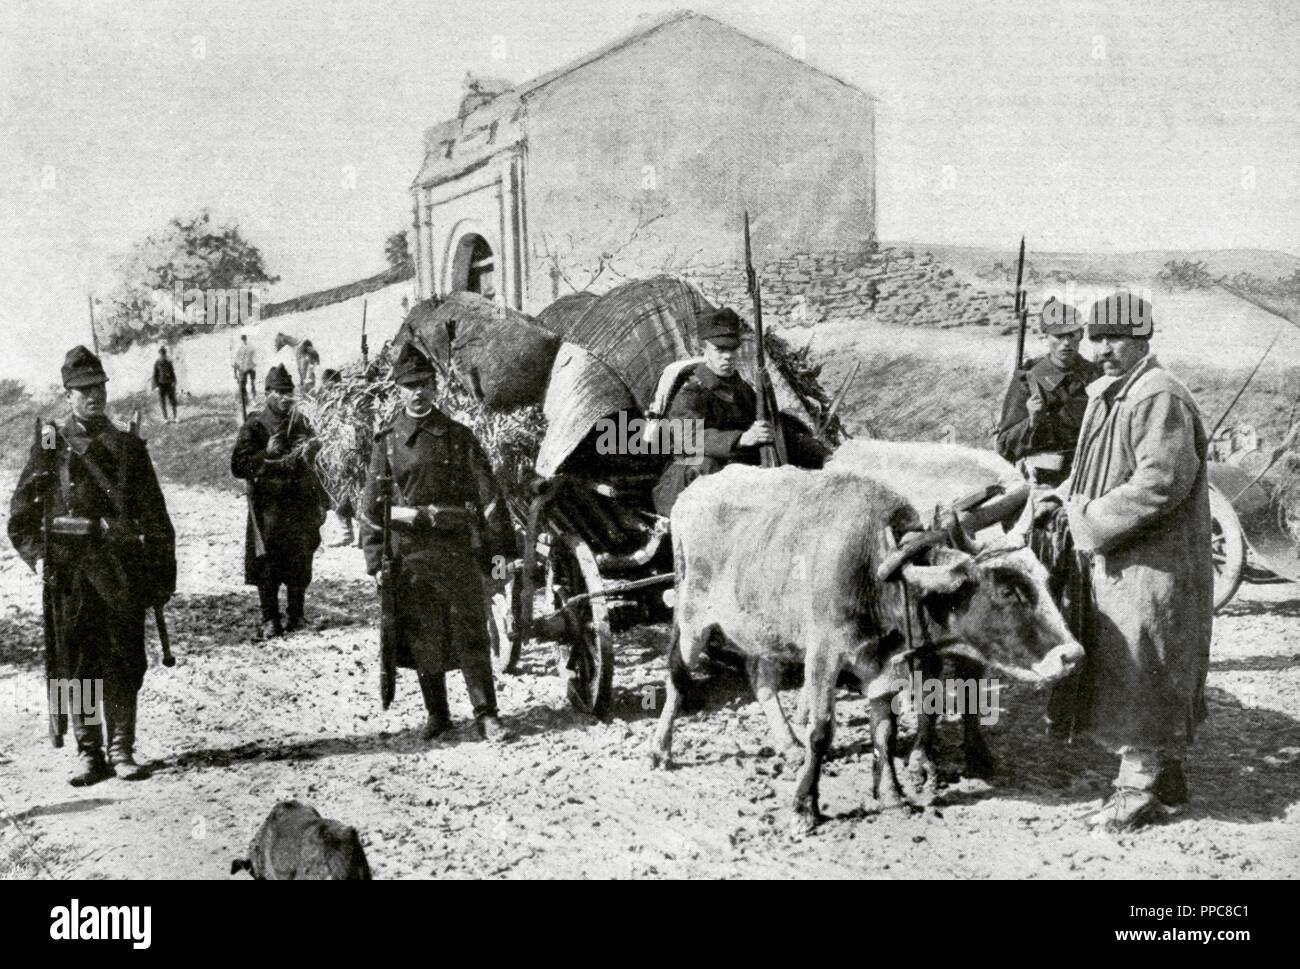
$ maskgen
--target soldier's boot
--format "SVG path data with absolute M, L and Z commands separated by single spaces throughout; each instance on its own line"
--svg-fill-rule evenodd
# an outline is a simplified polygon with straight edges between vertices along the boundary
M 77 711 L 71 711 L 69 717 L 78 748 L 78 769 L 68 780 L 71 785 L 77 787 L 88 786 L 113 776 L 102 750 L 102 730 L 97 712 L 87 715 Z
M 426 740 L 433 740 L 446 733 L 451 727 L 451 719 L 446 695 L 444 673 L 429 673 L 422 670 L 417 673 L 428 716 L 422 736 Z
M 279 611 L 278 594 L 279 584 L 266 582 L 257 586 L 258 590 L 261 619 L 254 639 L 262 641 L 282 636 L 284 632 Z
M 75 787 L 89 786 L 112 777 L 113 773 L 106 761 L 102 749 L 78 749 L 78 768 L 69 779 L 69 783 Z
M 1176 807 L 1186 804 L 1189 799 L 1188 789 L 1181 761 L 1170 761 L 1161 768 L 1155 784 L 1155 793 L 1160 802 L 1167 807 Z
M 289 586 L 287 590 L 287 620 L 284 628 L 286 633 L 291 633 L 299 631 L 305 627 L 304 613 L 305 609 L 305 587 Z
M 109 736 L 108 759 L 114 774 L 120 779 L 131 781 L 144 779 L 147 775 L 146 769 L 137 763 L 134 757 L 134 748 L 137 712 L 137 694 L 129 690 L 126 695 L 107 705 L 108 709 L 107 723 Z
M 473 709 L 478 733 L 484 739 L 493 743 L 504 743 L 514 739 L 515 734 L 500 721 L 498 714 L 491 665 L 485 654 L 462 664 L 462 670 Z

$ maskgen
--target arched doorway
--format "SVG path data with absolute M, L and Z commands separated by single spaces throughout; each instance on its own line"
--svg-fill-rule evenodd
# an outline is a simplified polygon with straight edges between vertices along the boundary
M 496 294 L 496 275 L 495 256 L 487 240 L 476 234 L 468 234 L 461 239 L 457 245 L 452 264 L 452 290 L 474 292 L 492 299 Z

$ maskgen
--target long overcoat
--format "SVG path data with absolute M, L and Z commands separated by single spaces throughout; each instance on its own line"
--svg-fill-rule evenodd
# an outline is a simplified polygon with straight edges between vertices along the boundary
M 46 673 L 52 679 L 107 679 L 110 686 L 133 692 L 140 689 L 147 664 L 144 633 L 146 612 L 151 605 L 166 603 L 176 588 L 175 534 L 145 441 L 104 418 L 83 422 L 69 416 L 48 441 L 35 442 L 11 500 L 8 534 L 19 555 L 34 570 L 45 552 L 43 525 L 47 510 L 52 523 L 43 599 L 46 634 Z M 56 520 L 66 517 L 96 523 L 94 535 L 71 537 L 60 534 Z M 62 715 L 52 726 L 52 737 L 62 738 Z
M 312 576 L 312 558 L 321 542 L 320 533 L 329 501 L 307 459 L 304 446 L 315 434 L 301 414 L 280 417 L 263 408 L 251 414 L 240 430 L 231 458 L 232 475 L 251 482 L 252 508 L 246 519 L 245 552 L 245 582 L 255 586 L 271 580 L 293 586 L 308 586 Z M 253 515 L 266 552 L 258 554 Z
M 1071 533 L 1087 569 L 1092 609 L 1085 609 L 1081 640 L 1088 654 L 1076 699 L 1074 726 L 1115 753 L 1128 746 L 1173 751 L 1190 741 L 1206 710 L 1204 694 L 1212 630 L 1214 578 L 1206 464 L 1207 436 L 1196 404 L 1188 388 L 1149 355 L 1125 377 L 1098 380 L 1089 386 L 1090 399 L 1070 478 L 1062 485 Z
M 486 659 L 489 648 L 484 580 L 498 556 L 504 564 L 517 558 L 517 543 L 510 516 L 488 459 L 470 429 L 435 409 L 417 419 L 402 411 L 377 434 L 361 503 L 362 543 L 369 574 L 378 574 L 383 564 L 383 496 L 380 485 L 387 463 L 392 473 L 392 503 L 400 507 L 434 506 L 455 511 L 435 524 L 422 520 L 411 528 L 391 528 L 390 549 L 400 564 L 400 582 L 397 592 L 398 622 L 403 632 L 396 665 L 436 674 Z M 443 617 L 434 631 L 434 617 Z

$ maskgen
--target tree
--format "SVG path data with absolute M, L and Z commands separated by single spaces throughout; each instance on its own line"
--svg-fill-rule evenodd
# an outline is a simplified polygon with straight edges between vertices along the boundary
M 403 229 L 396 232 L 387 237 L 385 244 L 385 255 L 390 267 L 413 269 L 413 260 L 410 252 L 407 232 Z
M 196 216 L 173 218 L 167 226 L 138 243 L 119 264 L 120 283 L 107 300 L 102 326 L 107 350 L 119 351 L 135 343 L 149 342 L 167 330 L 187 332 L 200 326 L 241 325 L 255 313 L 255 292 L 280 279 L 267 273 L 260 250 L 246 240 L 236 226 L 215 224 L 208 209 L 202 209 Z
M 1170 289 L 1208 289 L 1214 285 L 1214 280 L 1203 261 L 1171 260 L 1164 264 L 1164 268 L 1157 276 L 1158 281 Z

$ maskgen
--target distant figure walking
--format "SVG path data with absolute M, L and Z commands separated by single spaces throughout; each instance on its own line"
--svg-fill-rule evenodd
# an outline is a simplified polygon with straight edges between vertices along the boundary
M 171 361 L 168 357 L 166 347 L 160 347 L 158 359 L 154 363 L 151 382 L 159 393 L 160 405 L 164 422 L 173 423 L 177 421 L 176 375 L 174 367 Z M 168 419 L 167 412 L 167 406 L 170 401 L 172 417 Z
M 248 343 L 247 334 L 242 334 L 241 342 L 234 355 L 233 367 L 240 394 L 242 406 L 246 411 L 249 403 L 249 393 L 256 401 L 256 361 L 253 347 Z
M 310 339 L 305 339 L 297 346 L 295 355 L 299 377 L 300 392 L 305 393 L 315 388 L 317 381 L 317 369 L 320 363 L 320 357 Z

